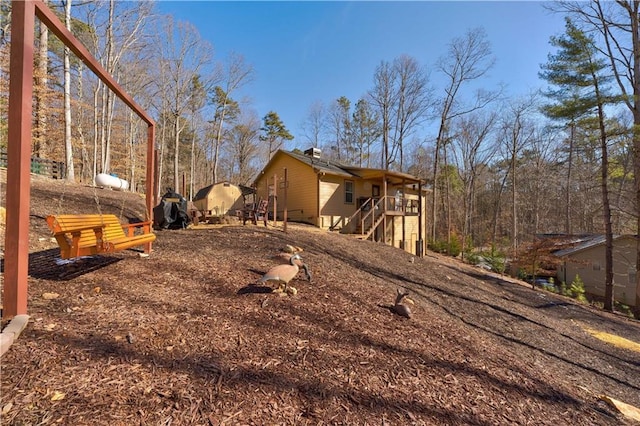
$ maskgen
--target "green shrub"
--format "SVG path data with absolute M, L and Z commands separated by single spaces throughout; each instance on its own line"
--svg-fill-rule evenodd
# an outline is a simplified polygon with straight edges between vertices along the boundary
M 505 272 L 506 268 L 506 256 L 501 252 L 492 247 L 491 251 L 482 253 L 482 255 L 490 266 L 493 271 L 501 274 Z M 519 278 L 522 271 L 523 274 L 523 271 L 519 270 L 518 274 Z
M 448 247 L 448 253 L 450 256 L 457 257 L 459 256 L 462 250 L 461 243 L 457 235 L 453 234 L 451 238 L 451 241 Z
M 471 251 L 467 251 L 463 254 L 468 263 L 475 265 L 477 265 L 478 264 L 480 259 L 480 255 L 472 250 Z
M 447 253 L 447 246 L 446 242 L 439 240 L 434 240 L 436 241 L 431 240 L 428 244 L 428 248 L 432 251 L 443 254 Z
M 633 311 L 630 306 L 627 305 L 616 301 L 614 303 L 616 311 L 617 311 L 631 318 L 633 318 Z M 624 299 L 625 295 L 623 292 L 623 297 Z
M 494 257 L 488 257 L 486 258 L 487 262 L 491 265 L 492 270 L 501 274 L 505 272 L 506 266 L 506 262 L 504 257 L 496 256 L 492 256 Z
M 472 237 L 468 236 L 466 239 L 465 249 L 463 255 L 464 258 L 467 262 L 468 263 L 476 265 L 479 263 L 479 254 L 474 250 Z
M 450 244 L 443 240 L 429 241 L 428 248 L 433 251 L 438 253 L 445 254 L 455 257 L 459 256 L 461 252 L 461 246 L 460 242 L 457 237 L 458 236 L 453 235 Z
M 576 275 L 568 291 L 570 296 L 581 302 L 586 302 L 587 300 L 585 295 L 585 291 L 584 284 L 579 275 Z
M 566 283 L 563 280 L 560 285 L 560 294 L 561 294 L 565 296 L 570 296 Z

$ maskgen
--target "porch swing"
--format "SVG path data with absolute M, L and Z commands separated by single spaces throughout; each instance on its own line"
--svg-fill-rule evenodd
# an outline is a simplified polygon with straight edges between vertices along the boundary
M 129 224 L 121 224 L 115 214 L 84 214 L 78 215 L 64 214 L 62 215 L 49 215 L 46 220 L 60 248 L 60 258 L 65 259 L 108 253 L 112 253 L 153 242 L 156 238 L 155 234 L 151 232 L 151 221 Z M 135 234 L 136 227 L 142 229 L 143 233 Z
M 94 186 L 94 199 L 96 203 L 98 214 L 57 214 L 47 216 L 46 221 L 60 248 L 60 259 L 70 259 L 78 257 L 112 253 L 154 242 L 157 236 L 152 232 L 152 220 L 128 224 L 122 224 L 115 214 L 102 214 L 95 184 Z M 61 208 L 66 186 L 66 179 L 63 188 L 63 192 L 59 201 L 58 210 Z M 120 217 L 124 208 L 124 200 L 123 198 Z

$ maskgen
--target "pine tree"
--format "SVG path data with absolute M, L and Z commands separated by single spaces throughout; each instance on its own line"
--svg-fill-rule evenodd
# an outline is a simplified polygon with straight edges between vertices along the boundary
M 281 148 L 285 140 L 292 140 L 293 136 L 289 132 L 275 111 L 268 112 L 263 119 L 264 126 L 259 129 L 264 133 L 260 136 L 260 140 L 268 144 L 268 161 L 276 151 Z
M 560 37 L 551 37 L 551 44 L 560 50 L 554 55 L 549 55 L 549 61 L 542 66 L 541 77 L 556 87 L 556 90 L 550 90 L 546 94 L 554 103 L 545 106 L 542 111 L 551 118 L 567 122 L 572 131 L 579 122 L 585 126 L 589 121 L 597 123 L 596 128 L 599 134 L 601 153 L 601 182 L 603 209 L 603 218 L 606 240 L 605 299 L 604 308 L 609 311 L 613 311 L 613 238 L 608 186 L 608 153 L 607 144 L 608 136 L 605 124 L 604 105 L 616 102 L 616 98 L 607 94 L 606 86 L 612 78 L 604 75 L 607 65 L 603 58 L 599 58 L 594 40 L 577 27 L 567 17 L 565 34 Z

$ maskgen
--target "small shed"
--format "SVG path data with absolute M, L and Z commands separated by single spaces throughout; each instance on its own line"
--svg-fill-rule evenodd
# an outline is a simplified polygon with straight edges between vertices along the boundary
M 199 190 L 196 194 L 193 200 L 193 204 L 195 208 L 207 217 L 212 216 L 218 216 L 235 215 L 236 209 L 243 209 L 243 193 L 240 187 L 225 181 L 210 185 Z

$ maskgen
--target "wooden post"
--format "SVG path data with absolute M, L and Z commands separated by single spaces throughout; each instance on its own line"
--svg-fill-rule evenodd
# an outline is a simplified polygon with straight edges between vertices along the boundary
M 31 1 L 12 1 L 11 23 L 10 74 L 9 96 L 7 166 L 5 251 L 3 312 L 3 319 L 9 319 L 22 314 L 27 314 L 27 304 L 29 237 L 30 183 L 31 130 L 33 83 L 33 63 L 35 16 L 35 3 Z
M 275 227 L 277 224 L 277 174 L 274 174 L 273 181 L 274 182 L 273 187 L 273 226 Z
M 402 188 L 401 207 L 402 215 L 401 219 L 402 223 L 402 249 L 406 251 L 407 250 L 406 235 L 406 182 L 403 177 L 402 184 Z M 394 225 L 395 227 L 395 222 Z
M 383 243 L 387 244 L 386 232 L 387 226 L 387 216 L 386 212 L 388 201 L 388 192 L 387 179 L 386 175 L 383 175 L 383 200 L 384 200 L 382 204 L 383 212 L 382 210 L 383 218 L 383 229 L 382 233 Z
M 423 257 L 424 250 L 423 243 L 424 245 L 423 232 L 423 228 L 422 223 L 424 215 L 423 211 L 422 194 L 422 182 L 420 179 L 418 182 L 418 241 L 416 249 L 416 255 L 419 257 Z
M 287 230 L 287 217 L 288 213 L 287 208 L 287 197 L 288 181 L 287 168 L 284 168 L 284 188 L 283 205 L 284 203 L 283 210 L 284 208 L 283 217 L 283 230 L 286 234 Z

